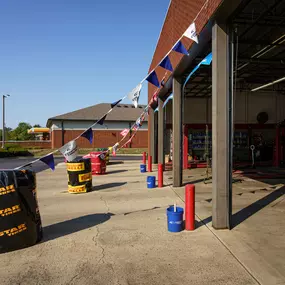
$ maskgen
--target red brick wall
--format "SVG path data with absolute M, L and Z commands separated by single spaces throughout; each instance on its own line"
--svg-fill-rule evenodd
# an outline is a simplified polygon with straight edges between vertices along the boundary
M 150 72 L 160 62 L 193 21 L 196 17 L 195 23 L 198 36 L 202 30 L 223 0 L 201 0 L 172 0 L 167 13 L 165 21 L 162 28 L 149 70 Z M 160 82 L 165 75 L 164 81 L 166 82 L 172 73 L 160 67 L 156 67 L 156 73 Z M 171 52 L 169 56 L 174 69 L 182 59 L 183 55 L 176 52 Z M 153 85 L 149 83 L 148 86 L 148 99 L 150 100 L 157 88 Z M 183 37 L 182 42 L 187 49 L 189 49 L 193 43 L 190 39 Z M 150 119 L 148 125 L 150 130 Z M 149 139 L 149 145 L 150 143 L 150 137 Z M 203 4 L 207 3 L 207 5 Z
M 12 141 L 6 141 L 6 144 L 12 145 L 10 144 L 20 145 L 25 148 L 39 147 L 40 148 L 47 149 L 51 148 L 51 141 L 16 141 L 10 142 Z
M 93 131 L 93 141 L 92 146 L 87 139 L 80 137 L 77 141 L 78 146 L 82 148 L 105 148 L 113 145 L 117 142 L 121 140 L 122 136 L 120 134 L 121 131 L 103 130 Z M 135 137 L 133 138 L 131 146 L 133 148 L 147 148 L 147 143 L 148 131 L 138 131 Z M 62 130 L 54 130 L 51 135 L 52 139 L 52 148 L 58 148 L 62 146 Z M 83 130 L 64 130 L 64 144 L 74 139 L 81 134 Z M 123 141 L 126 142 L 127 138 Z
M 157 44 L 149 70 L 151 70 L 159 63 L 185 31 L 197 16 L 195 22 L 198 35 L 216 10 L 222 1 L 223 0 L 209 0 L 206 6 L 203 5 L 208 1 L 204 0 L 172 0 Z M 183 55 L 176 52 L 171 52 L 169 56 L 174 69 L 182 59 Z M 159 66 L 156 70 L 159 80 L 161 80 L 165 74 L 166 70 L 160 67 Z M 186 48 L 189 49 L 193 43 L 190 39 L 183 37 L 182 41 Z M 149 84 L 148 91 L 149 100 L 157 88 L 151 84 Z M 172 73 L 168 70 L 165 82 Z

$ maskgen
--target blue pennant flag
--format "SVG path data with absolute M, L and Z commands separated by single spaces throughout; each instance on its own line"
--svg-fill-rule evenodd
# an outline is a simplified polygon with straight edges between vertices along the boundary
M 173 69 L 169 56 L 166 56 L 159 65 L 160 66 L 166 69 L 166 70 L 173 71 Z
M 173 48 L 172 50 L 177 52 L 180 53 L 187 55 L 189 55 L 188 52 L 180 40 Z
M 146 79 L 146 80 L 156 86 L 156 87 L 160 87 L 159 81 L 157 75 L 155 71 L 154 71 L 152 72 L 151 72 L 147 78 Z
M 159 108 L 157 107 L 154 111 L 155 112 L 153 113 L 158 112 Z
M 210 65 L 212 61 L 212 53 L 210 53 L 199 63 L 202 65 Z
M 111 108 L 113 108 L 123 100 L 121 99 L 111 104 Z
M 54 157 L 52 153 L 50 154 L 49 154 L 41 158 L 40 157 L 40 161 L 41 161 L 47 165 L 54 171 L 55 169 Z
M 173 99 L 173 94 L 172 94 L 169 96 L 168 97 L 165 102 L 164 101 L 163 108 L 164 108 L 168 102 L 168 101 Z
M 81 134 L 81 137 L 83 137 L 89 140 L 90 144 L 92 144 L 93 140 L 93 132 L 91 127 L 89 128 L 85 131 L 85 132 Z
M 107 113 L 105 116 L 100 119 L 97 123 L 100 125 L 103 125 L 105 120 L 107 116 Z

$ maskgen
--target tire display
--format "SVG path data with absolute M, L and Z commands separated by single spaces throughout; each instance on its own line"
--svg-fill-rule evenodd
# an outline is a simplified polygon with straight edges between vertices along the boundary
M 36 179 L 35 173 L 30 170 L 4 170 L 0 172 L 0 252 L 5 252 L 22 248 L 33 245 L 40 241 L 42 238 L 42 227 L 40 214 L 37 200 Z

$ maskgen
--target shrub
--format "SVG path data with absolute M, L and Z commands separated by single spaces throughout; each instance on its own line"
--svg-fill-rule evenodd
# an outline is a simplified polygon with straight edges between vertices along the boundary
M 18 145 L 10 144 L 5 146 L 5 149 L 0 148 L 0 158 L 10 157 L 23 156 L 32 156 L 32 154 L 28 151 L 22 147 Z

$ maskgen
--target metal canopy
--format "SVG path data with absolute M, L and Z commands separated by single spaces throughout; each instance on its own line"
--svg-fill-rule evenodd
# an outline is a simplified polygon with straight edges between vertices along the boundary
M 285 1 L 281 0 L 244 0 L 230 18 L 230 24 L 234 31 L 234 43 L 238 56 L 238 60 L 234 62 L 236 73 L 237 90 L 244 91 L 248 91 L 254 88 L 271 82 L 279 79 L 285 76 Z M 201 66 L 192 76 L 186 86 L 185 93 L 185 97 L 200 97 L 211 96 L 211 66 Z M 211 51 L 211 42 L 209 42 L 207 47 L 192 64 L 185 75 L 184 79 L 204 56 Z M 285 83 L 284 81 L 264 89 L 264 91 L 277 91 L 285 95 Z

